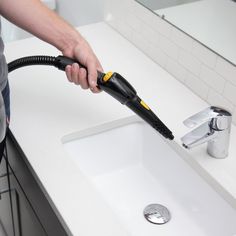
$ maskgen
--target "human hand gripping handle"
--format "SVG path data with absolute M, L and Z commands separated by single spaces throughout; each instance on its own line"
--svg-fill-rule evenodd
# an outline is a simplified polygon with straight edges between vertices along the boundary
M 68 79 L 69 81 L 81 86 L 84 89 L 88 89 L 89 87 L 91 91 L 95 93 L 100 92 L 100 91 L 97 85 L 97 71 L 103 71 L 103 69 L 100 63 L 89 44 L 88 44 L 86 40 L 80 40 L 80 43 L 78 43 L 73 46 L 73 44 L 68 47 L 67 49 L 63 50 L 61 50 L 64 56 L 75 59 L 75 62 L 65 67 L 65 71 Z
M 86 71 L 89 69 L 76 60 L 69 57 L 59 55 L 55 58 L 56 60 L 55 66 L 59 69 L 63 71 L 64 71 L 68 70 L 68 66 L 73 66 L 74 64 L 78 64 L 79 68 L 84 69 Z M 99 89 L 99 85 L 101 80 L 102 80 L 105 75 L 102 71 L 97 70 L 96 83 L 97 88 Z

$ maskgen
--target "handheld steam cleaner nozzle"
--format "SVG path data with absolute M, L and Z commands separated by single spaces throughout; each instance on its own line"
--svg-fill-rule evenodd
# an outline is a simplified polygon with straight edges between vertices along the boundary
M 98 71 L 98 76 L 97 83 L 100 89 L 105 91 L 117 100 L 128 107 L 149 124 L 156 130 L 166 138 L 167 138 L 173 141 L 174 137 L 172 133 L 165 125 L 152 111 L 146 103 L 138 96 L 136 91 L 130 84 L 127 80 L 123 78 L 120 74 L 116 73 L 109 72 L 105 74 Z M 50 56 L 31 56 L 27 57 L 24 57 L 11 62 L 8 65 L 8 73 L 16 69 L 24 66 L 33 65 L 49 65 L 57 67 L 59 69 L 64 71 L 67 65 L 70 65 L 74 63 L 78 63 L 82 67 L 86 68 L 77 61 L 73 59 L 63 56 L 52 57 Z
M 120 74 L 116 73 L 108 72 L 108 73 L 101 75 L 101 73 L 98 77 L 98 86 L 117 100 L 128 107 L 145 121 L 166 138 L 167 138 L 173 141 L 174 137 L 172 133 L 164 124 L 152 111 L 146 103 L 138 96 L 136 91 L 127 80 L 124 79 Z

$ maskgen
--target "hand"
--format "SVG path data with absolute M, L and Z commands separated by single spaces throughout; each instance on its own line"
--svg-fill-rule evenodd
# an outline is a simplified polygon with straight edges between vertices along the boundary
M 98 70 L 102 72 L 103 70 L 101 65 L 88 43 L 84 39 L 79 43 L 68 53 L 67 51 L 63 52 L 63 55 L 71 57 L 77 60 L 83 65 L 87 68 L 87 72 L 84 68 L 82 68 L 76 63 L 66 67 L 66 74 L 69 81 L 81 86 L 84 90 L 89 88 L 93 93 L 97 93 L 101 91 L 100 90 L 97 86 L 97 72 Z

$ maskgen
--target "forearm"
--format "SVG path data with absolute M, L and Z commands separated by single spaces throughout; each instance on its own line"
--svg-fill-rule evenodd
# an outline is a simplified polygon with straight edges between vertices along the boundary
M 13 23 L 33 34 L 39 38 L 55 46 L 61 51 L 68 56 L 73 56 L 73 52 L 71 51 L 75 45 L 83 42 L 83 40 L 79 33 L 70 25 L 66 22 L 60 17 L 52 11 L 45 6 L 40 0 L 0 0 L 0 13 L 6 18 Z
M 90 46 L 86 41 L 74 28 L 55 13 L 49 9 L 39 0 L 0 0 L 0 14 L 2 15 L 10 21 L 15 24 L 57 48 L 66 56 L 74 58 L 87 68 L 87 71 L 75 63 L 71 66 L 67 66 L 66 70 L 66 74 L 69 81 L 81 85 L 81 87 L 85 89 L 90 88 L 94 93 L 99 92 L 97 85 L 97 70 L 102 71 L 101 65 Z

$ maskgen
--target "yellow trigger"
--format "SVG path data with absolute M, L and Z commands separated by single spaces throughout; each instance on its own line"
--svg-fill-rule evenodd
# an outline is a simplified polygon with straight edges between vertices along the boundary
M 103 81 L 106 82 L 110 79 L 113 74 L 113 72 L 107 72 L 103 78 Z
M 141 100 L 140 104 L 145 108 L 148 110 L 150 110 L 149 106 L 142 100 Z

